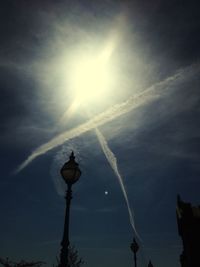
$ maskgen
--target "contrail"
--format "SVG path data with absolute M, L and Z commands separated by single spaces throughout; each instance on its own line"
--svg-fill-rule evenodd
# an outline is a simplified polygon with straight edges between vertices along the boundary
M 157 98 L 162 95 L 161 89 L 164 87 L 168 87 L 173 85 L 173 83 L 177 81 L 187 77 L 194 70 L 195 66 L 190 66 L 179 71 L 173 75 L 162 81 L 153 85 L 141 93 L 131 97 L 127 100 L 121 103 L 115 105 L 86 122 L 70 130 L 64 132 L 58 135 L 52 139 L 48 142 L 40 146 L 32 152 L 24 162 L 16 169 L 15 173 L 18 173 L 34 160 L 35 158 L 64 143 L 64 142 L 79 136 L 86 132 L 96 128 L 117 118 L 122 115 L 127 113 L 141 105 L 149 102 Z
M 95 131 L 100 144 L 103 151 L 110 165 L 117 177 L 122 191 L 125 199 L 129 215 L 130 223 L 132 227 L 134 232 L 140 240 L 142 240 L 141 239 L 136 229 L 134 219 L 130 205 L 128 197 L 123 180 L 122 176 L 119 171 L 116 157 L 109 147 L 108 144 L 103 135 L 99 130 L 98 128 L 95 128 Z
M 99 129 L 94 125 L 95 128 L 94 128 L 96 135 L 101 147 L 104 154 L 116 176 L 118 180 L 126 203 L 129 216 L 130 223 L 133 230 L 136 236 L 141 240 L 141 239 L 136 229 L 134 218 L 130 205 L 128 197 L 125 186 L 123 180 L 123 178 L 119 171 L 118 166 L 117 159 L 116 157 L 110 148 L 105 138 Z M 88 116 L 89 114 L 88 110 L 87 109 L 86 112 Z
M 86 132 L 91 130 L 98 126 L 100 126 L 122 115 L 127 113 L 137 107 L 144 103 L 146 103 L 153 99 L 157 98 L 157 96 L 153 95 L 144 95 L 142 98 L 142 93 L 141 95 L 134 97 L 132 97 L 128 100 L 120 104 L 115 105 L 110 108 L 106 111 L 96 116 L 85 123 L 82 124 L 70 130 L 66 131 L 61 134 L 58 135 L 52 139 L 48 142 L 42 145 L 32 152 L 32 154 L 17 168 L 16 173 L 20 172 L 23 169 L 31 162 L 36 158 L 41 155 L 58 146 L 69 140 L 79 136 Z

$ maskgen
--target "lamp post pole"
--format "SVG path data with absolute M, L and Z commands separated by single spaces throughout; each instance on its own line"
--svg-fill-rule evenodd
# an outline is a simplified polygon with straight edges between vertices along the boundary
M 69 247 L 70 243 L 69 238 L 69 225 L 70 211 L 70 207 L 72 196 L 72 184 L 74 184 L 79 178 L 81 174 L 81 172 L 79 168 L 77 163 L 75 161 L 75 157 L 73 151 L 70 156 L 70 157 L 69 161 L 64 164 L 61 170 L 61 174 L 67 185 L 67 189 L 65 198 L 66 200 L 66 208 L 64 226 L 63 238 L 61 243 L 60 260 L 59 267 L 69 267 Z
M 66 200 L 66 209 L 65 216 L 64 227 L 63 238 L 61 244 L 60 262 L 60 267 L 68 267 L 68 259 L 69 243 L 70 245 L 69 238 L 69 225 L 70 209 L 70 205 L 72 197 L 72 192 L 71 187 L 72 186 L 68 185 L 68 189 L 67 189 L 65 198 Z
M 134 266 L 137 267 L 137 256 L 136 255 L 139 249 L 139 246 L 136 241 L 134 237 L 132 244 L 131 242 L 131 246 L 130 247 L 131 249 L 134 254 Z

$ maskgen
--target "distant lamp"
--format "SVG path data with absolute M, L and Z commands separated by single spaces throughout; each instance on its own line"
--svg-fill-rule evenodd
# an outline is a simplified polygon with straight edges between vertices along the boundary
M 67 185 L 67 190 L 65 200 L 66 198 L 66 209 L 64 227 L 63 238 L 61 244 L 60 260 L 59 267 L 69 267 L 69 262 L 68 258 L 70 241 L 69 240 L 69 223 L 70 205 L 72 197 L 72 185 L 78 181 L 81 175 L 81 172 L 78 166 L 78 164 L 75 160 L 75 157 L 73 151 L 72 152 L 70 156 L 69 161 L 64 164 L 60 172 L 63 178 Z
M 131 249 L 134 254 L 134 263 L 135 265 L 133 266 L 137 267 L 137 256 L 136 255 L 139 249 L 139 246 L 134 237 L 132 244 L 131 242 L 131 246 L 130 247 Z

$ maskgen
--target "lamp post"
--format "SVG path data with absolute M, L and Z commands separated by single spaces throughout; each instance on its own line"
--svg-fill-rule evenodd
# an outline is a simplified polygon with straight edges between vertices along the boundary
M 69 236 L 69 225 L 70 209 L 70 205 L 72 197 L 72 185 L 78 181 L 81 175 L 81 172 L 78 166 L 78 163 L 76 163 L 75 158 L 73 151 L 72 152 L 70 156 L 69 161 L 64 164 L 60 172 L 63 178 L 67 185 L 67 189 L 65 198 L 66 200 L 66 211 L 65 216 L 64 227 L 63 238 L 61 243 L 60 260 L 59 267 L 69 267 L 68 255 L 69 253 L 69 243 L 70 245 Z
M 135 267 L 137 267 L 137 259 L 136 255 L 139 249 L 139 246 L 136 241 L 134 237 L 132 244 L 131 242 L 131 246 L 130 247 L 131 249 L 134 254 L 134 259 Z

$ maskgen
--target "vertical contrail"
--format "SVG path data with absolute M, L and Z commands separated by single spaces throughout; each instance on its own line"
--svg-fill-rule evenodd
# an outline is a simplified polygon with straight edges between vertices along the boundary
M 128 197 L 124 184 L 123 179 L 119 171 L 117 163 L 117 159 L 116 157 L 109 147 L 107 142 L 102 134 L 97 127 L 95 130 L 98 140 L 105 155 L 110 165 L 118 179 L 123 195 L 125 199 L 129 215 L 130 223 L 132 227 L 134 232 L 138 238 L 138 239 L 142 240 L 141 239 L 136 229 L 134 220 L 134 216 L 131 209 Z

